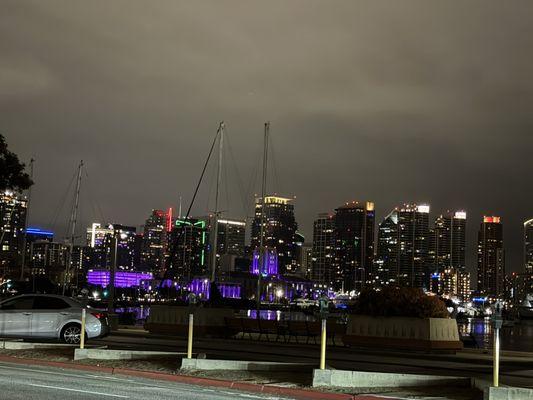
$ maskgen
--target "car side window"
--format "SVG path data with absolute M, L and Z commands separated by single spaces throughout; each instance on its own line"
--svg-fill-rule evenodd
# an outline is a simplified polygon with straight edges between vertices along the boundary
M 59 298 L 53 297 L 40 296 L 36 296 L 33 305 L 33 309 L 38 310 L 52 310 L 65 309 L 70 307 L 64 300 Z
M 1 305 L 1 310 L 28 310 L 33 308 L 33 305 L 34 297 L 24 297 L 20 298 L 14 299 L 7 301 Z

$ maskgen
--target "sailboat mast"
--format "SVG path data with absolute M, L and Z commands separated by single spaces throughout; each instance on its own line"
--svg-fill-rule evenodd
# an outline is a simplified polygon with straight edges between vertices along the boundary
M 264 125 L 264 142 L 263 165 L 262 176 L 261 199 L 261 207 L 260 230 L 259 259 L 258 266 L 257 291 L 256 297 L 257 305 L 257 309 L 259 310 L 261 303 L 261 284 L 262 272 L 264 268 L 265 249 L 264 242 L 265 214 L 265 202 L 267 179 L 268 153 L 268 139 L 270 126 L 270 122 L 266 122 Z
M 26 259 L 27 235 L 28 221 L 29 223 L 30 208 L 31 200 L 32 186 L 30 186 L 28 190 L 28 197 L 26 209 L 26 214 L 25 221 L 23 238 L 22 255 L 21 265 L 20 280 L 22 281 L 24 278 Z M 30 178 L 33 179 L 34 169 L 34 161 L 33 157 L 30 161 Z
M 83 160 L 81 160 L 78 168 L 77 185 L 76 183 L 75 201 L 70 220 L 70 231 L 69 248 L 65 274 L 63 282 L 63 296 L 65 293 L 66 287 L 69 277 L 72 266 L 72 261 L 73 245 L 75 237 L 75 232 L 77 221 L 79 202 L 81 183 L 83 165 Z
M 215 282 L 216 274 L 217 255 L 218 241 L 218 219 L 220 211 L 219 210 L 219 200 L 220 188 L 222 173 L 223 148 L 224 130 L 225 126 L 223 120 L 219 126 L 218 130 L 219 136 L 219 151 L 218 160 L 217 179 L 215 201 L 215 206 L 213 218 L 212 232 L 213 232 L 212 246 L 211 257 L 211 283 Z

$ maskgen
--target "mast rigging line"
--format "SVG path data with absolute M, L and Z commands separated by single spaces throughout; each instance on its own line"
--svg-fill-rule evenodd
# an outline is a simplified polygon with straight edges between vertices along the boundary
M 77 174 L 77 170 L 73 175 L 70 181 L 66 191 L 63 196 L 61 201 L 60 201 L 59 205 L 56 209 L 52 218 L 52 219 L 48 225 L 53 232 L 55 229 L 56 224 L 60 214 L 62 211 L 65 205 L 66 200 L 70 192 L 73 183 L 76 178 Z
M 221 130 L 222 122 L 217 129 L 216 133 L 211 146 L 198 181 L 194 191 L 193 196 L 190 202 L 184 219 L 186 220 L 189 218 L 191 210 L 193 206 L 201 184 L 202 182 L 212 154 Z M 166 267 L 161 281 L 158 288 L 161 288 L 162 284 L 166 279 L 168 275 L 170 265 L 174 256 L 176 252 L 176 243 L 178 243 L 184 230 L 183 230 L 172 244 Z

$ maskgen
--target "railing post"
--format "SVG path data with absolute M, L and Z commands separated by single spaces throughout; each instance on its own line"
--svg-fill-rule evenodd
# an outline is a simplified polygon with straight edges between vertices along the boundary
M 82 307 L 81 323 L 80 342 L 80 349 L 84 349 L 85 336 L 86 318 L 86 309 Z
M 193 335 L 193 329 L 194 317 L 192 313 L 190 313 L 189 316 L 189 320 L 188 339 L 187 354 L 187 358 L 190 359 L 192 358 Z
M 494 335 L 493 358 L 493 386 L 498 388 L 499 384 L 499 366 L 500 340 L 499 333 L 500 329 L 496 328 L 494 331 Z
M 322 318 L 321 323 L 321 342 L 320 363 L 320 369 L 323 370 L 325 369 L 326 351 L 327 332 L 326 331 L 327 320 L 326 318 Z

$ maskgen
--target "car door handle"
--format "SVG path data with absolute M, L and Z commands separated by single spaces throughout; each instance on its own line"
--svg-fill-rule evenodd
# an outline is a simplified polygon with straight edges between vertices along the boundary
M 33 314 L 30 312 L 23 312 L 22 314 L 28 316 Z
M 61 315 L 69 315 L 69 313 L 67 312 L 60 312 Z

